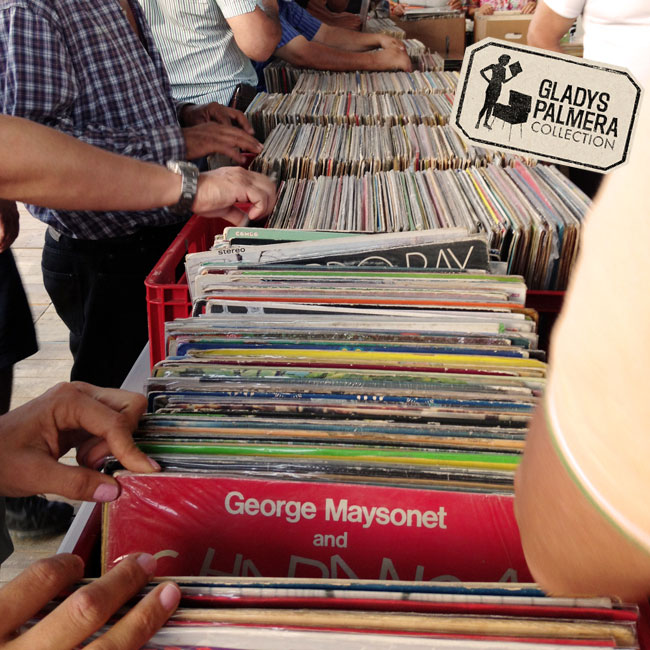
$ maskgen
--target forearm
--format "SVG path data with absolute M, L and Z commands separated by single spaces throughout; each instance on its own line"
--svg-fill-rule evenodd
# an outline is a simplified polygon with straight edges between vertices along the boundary
M 346 11 L 350 0 L 327 0 L 326 5 L 331 11 L 337 12 L 341 12 Z
M 555 592 L 612 594 L 630 599 L 650 593 L 650 511 L 645 500 L 649 485 L 647 466 L 650 448 L 647 426 L 650 415 L 650 402 L 647 398 L 647 371 L 650 360 L 650 308 L 644 299 L 650 274 L 650 259 L 646 253 L 650 230 L 645 192 L 650 155 L 643 145 L 650 136 L 650 107 L 642 109 L 628 164 L 611 174 L 604 183 L 584 226 L 580 254 L 559 320 L 554 326 L 550 358 L 550 376 L 546 392 L 546 417 L 539 411 L 531 426 L 516 488 L 517 514 L 526 555 L 536 579 Z
M 613 595 L 634 602 L 647 596 L 650 591 L 650 556 L 619 532 L 594 506 L 568 472 L 553 445 L 544 413 L 540 407 L 536 413 L 528 430 L 525 454 L 517 473 L 516 484 L 515 511 L 527 562 L 535 580 L 552 595 L 579 596 Z M 630 498 L 644 499 L 643 494 L 631 494 Z
M 185 159 L 186 155 L 185 143 L 180 126 L 175 124 L 144 131 L 133 129 L 117 129 L 103 125 L 89 124 L 80 129 L 71 126 L 65 121 L 59 121 L 52 125 L 61 132 L 85 143 L 117 154 L 146 161 L 160 162 L 170 159 Z
M 176 203 L 180 195 L 181 177 L 162 166 L 112 154 L 30 121 L 0 115 L 0 141 L 4 150 L 0 160 L 0 197 L 19 200 L 56 209 L 67 209 L 104 211 L 125 209 L 134 210 L 147 210 Z
M 381 44 L 377 34 L 354 32 L 350 30 L 329 25 L 323 23 L 313 40 L 327 46 L 352 51 L 362 51 L 380 48 Z
M 368 70 L 378 69 L 376 59 L 373 52 L 360 52 L 350 53 L 350 51 L 335 48 L 313 41 L 309 42 L 303 37 L 298 37 L 283 47 L 277 50 L 276 55 L 294 65 L 310 68 L 335 71 Z
M 552 51 L 561 52 L 560 42 L 573 23 L 574 19 L 561 16 L 551 9 L 542 1 L 538 5 L 530 24 L 527 36 L 527 43 L 528 45 Z

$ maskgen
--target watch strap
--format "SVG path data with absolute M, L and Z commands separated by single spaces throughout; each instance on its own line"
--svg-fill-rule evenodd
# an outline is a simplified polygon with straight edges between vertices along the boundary
M 199 172 L 197 166 L 192 163 L 185 161 L 171 160 L 166 163 L 167 168 L 175 173 L 180 174 L 182 179 L 181 194 L 177 203 L 167 208 L 170 213 L 180 216 L 190 216 L 192 212 L 192 206 L 197 193 Z

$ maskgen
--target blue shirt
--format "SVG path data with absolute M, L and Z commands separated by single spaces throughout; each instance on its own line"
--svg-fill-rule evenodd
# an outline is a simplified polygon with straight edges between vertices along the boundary
M 185 159 L 186 149 L 164 68 L 143 15 L 135 2 L 132 7 L 143 41 L 133 31 L 117 0 L 0 0 L 0 111 L 34 120 L 104 149 L 140 159 L 162 163 L 170 159 Z M 145 226 L 167 225 L 178 221 L 178 217 L 163 210 L 140 212 L 79 212 L 50 210 L 42 207 L 27 206 L 31 213 L 65 235 L 82 239 L 101 239 L 130 235 Z
M 282 29 L 282 37 L 276 49 L 282 47 L 298 36 L 304 36 L 309 42 L 313 39 L 323 23 L 314 17 L 305 9 L 300 6 L 293 0 L 279 0 L 279 18 Z
M 148 21 L 170 77 L 174 97 L 178 100 L 199 103 L 217 102 L 225 105 L 229 104 L 235 89 L 241 83 L 255 86 L 258 80 L 250 59 L 240 50 L 227 19 L 255 11 L 257 4 L 256 0 L 139 0 Z
M 311 42 L 323 23 L 314 17 L 307 11 L 292 0 L 278 0 L 279 10 L 278 15 L 282 30 L 282 35 L 276 49 L 283 47 L 298 36 L 302 36 Z M 265 67 L 269 64 L 273 57 L 264 62 L 253 62 L 255 68 L 257 72 L 259 82 L 258 89 L 265 90 L 264 76 L 263 72 Z

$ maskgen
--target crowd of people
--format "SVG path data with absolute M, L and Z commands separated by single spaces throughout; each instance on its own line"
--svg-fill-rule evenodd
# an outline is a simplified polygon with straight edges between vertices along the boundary
M 300 64 L 351 69 L 410 69 L 410 61 L 399 42 L 384 36 L 357 33 L 321 23 L 292 1 L 269 0 L 259 7 L 254 0 L 214 0 L 198 5 L 154 0 L 89 2 L 85 5 L 74 0 L 51 2 L 3 0 L 0 51 L 4 69 L 0 79 L 1 113 L 37 121 L 104 150 L 147 161 L 175 165 L 183 184 L 195 191 L 197 168 L 206 169 L 206 158 L 216 155 L 231 163 L 243 163 L 245 153 L 258 153 L 262 148 L 242 112 L 229 106 L 234 101 L 241 109 L 254 95 L 258 80 L 253 61 L 265 63 L 276 53 Z M 27 209 L 48 226 L 42 261 L 44 284 L 58 313 L 70 331 L 70 346 L 74 361 L 71 378 L 110 387 L 119 386 L 148 338 L 143 281 L 186 220 L 193 202 L 186 200 L 162 210 L 135 204 L 127 210 L 89 203 L 73 211 L 36 199 Z M 8 244 L 17 223 L 17 213 L 11 201 L 0 202 L 0 222 L 5 233 L 0 256 L 3 294 L 14 308 L 5 312 L 13 321 L 0 331 L 0 406 L 5 413 L 9 405 L 13 364 L 37 350 L 29 311 Z M 55 532 L 66 527 L 73 512 L 69 506 L 35 497 L 8 501 L 8 524 L 22 534 Z M 261 184 L 255 176 L 237 177 L 232 169 L 222 172 L 225 195 L 235 183 Z M 127 196 L 117 184 L 112 190 L 115 196 Z M 120 303 L 119 319 L 110 306 Z M 250 219 L 266 213 L 255 209 Z
M 56 387 L 33 402 L 0 417 L 0 495 L 10 498 L 8 518 L 19 529 L 41 532 L 69 522 L 71 509 L 32 495 L 50 491 L 74 499 L 108 502 L 120 494 L 115 480 L 90 468 L 110 451 L 128 468 L 149 473 L 159 468 L 134 447 L 131 434 L 144 407 L 142 397 L 117 390 L 147 340 L 144 279 L 193 211 L 238 223 L 244 216 L 235 204 L 250 203 L 249 219 L 268 215 L 275 202 L 275 186 L 268 178 L 232 165 L 205 172 L 208 158 L 215 155 L 237 163 L 262 149 L 242 111 L 260 83 L 260 71 L 273 55 L 296 65 L 327 69 L 410 70 L 410 61 L 400 42 L 386 36 L 360 33 L 346 3 L 311 0 L 303 7 L 289 0 L 0 0 L 0 385 L 0 409 L 9 410 L 13 364 L 36 350 L 32 321 L 10 248 L 19 228 L 15 201 L 25 201 L 31 214 L 48 225 L 42 260 L 44 282 L 55 308 L 70 331 L 73 383 Z M 517 482 L 517 514 L 529 563 L 541 583 L 557 593 L 614 593 L 629 597 L 647 596 L 650 589 L 650 521 L 642 507 L 632 507 L 625 494 L 642 494 L 648 485 L 643 464 L 649 450 L 642 395 L 648 310 L 642 299 L 647 255 L 605 235 L 612 211 L 621 211 L 619 233 L 632 233 L 636 246 L 642 246 L 650 215 L 643 192 L 648 159 L 647 149 L 637 146 L 630 164 L 614 175 L 600 194 L 587 227 L 585 244 L 561 322 L 554 338 L 550 394 L 534 422 Z M 38 563 L 0 591 L 0 648 L 72 647 L 102 625 L 156 571 L 154 558 L 141 554 L 127 559 L 110 573 L 72 596 L 31 631 L 14 639 L 14 631 L 54 595 L 83 574 L 80 559 L 64 555 Z M 541 0 L 518 8 L 534 12 L 531 42 L 550 49 L 581 11 L 585 17 L 585 49 L 612 36 L 603 25 L 604 0 Z M 106 643 L 116 648 L 138 648 L 166 619 L 178 603 L 179 593 L 174 583 L 164 583 L 106 634 Z M 650 10 L 639 0 L 629 18 L 637 76 L 647 74 Z M 60 456 L 76 447 L 79 466 L 69 468 L 57 462 Z M 0 531 L 0 563 L 11 551 L 11 541 L 5 529 Z M 604 336 L 611 343 L 595 364 L 592 352 Z M 630 67 L 613 48 L 610 61 L 605 47 L 601 60 Z M 650 137 L 648 110 L 635 139 Z M 617 309 L 603 306 L 603 290 L 617 297 Z M 617 426 L 620 410 L 625 410 L 625 446 Z M 603 453 L 611 462 L 612 472 L 603 471 Z M 84 617 L 79 604 L 92 605 Z M 110 307 L 120 302 L 119 317 Z M 600 260 L 610 260 L 606 274 Z

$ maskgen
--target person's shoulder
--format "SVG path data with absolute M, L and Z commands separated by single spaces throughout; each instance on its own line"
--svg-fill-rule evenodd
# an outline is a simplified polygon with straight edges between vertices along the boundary
M 210 0 L 218 6 L 226 17 L 248 13 L 254 10 L 258 5 L 257 0 Z
M 0 0 L 0 9 L 3 11 L 14 9 L 39 17 L 52 21 L 56 21 L 59 17 L 60 7 L 61 3 L 57 0 Z

